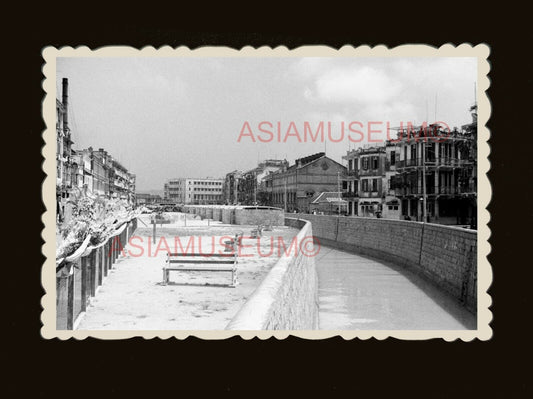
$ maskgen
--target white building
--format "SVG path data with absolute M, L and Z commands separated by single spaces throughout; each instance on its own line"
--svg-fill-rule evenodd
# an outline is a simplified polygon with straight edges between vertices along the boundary
M 224 179 L 208 178 L 174 178 L 167 181 L 164 186 L 164 199 L 180 204 L 222 204 L 223 202 L 222 192 L 224 181 Z

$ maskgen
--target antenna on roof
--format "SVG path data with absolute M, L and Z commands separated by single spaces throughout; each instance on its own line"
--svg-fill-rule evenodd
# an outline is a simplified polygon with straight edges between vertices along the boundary
M 438 93 L 436 93 L 435 96 L 435 114 L 434 123 L 438 122 L 437 121 L 437 99 Z

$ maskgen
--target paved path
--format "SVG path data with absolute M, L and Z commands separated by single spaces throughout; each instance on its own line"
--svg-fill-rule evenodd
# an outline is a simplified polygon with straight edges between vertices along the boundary
M 405 270 L 383 262 L 339 250 L 323 247 L 321 253 L 317 258 L 317 268 L 319 280 L 319 292 L 320 310 L 319 317 L 320 329 L 327 330 L 460 330 L 476 328 L 476 321 L 474 316 L 446 295 L 442 294 L 437 288 L 419 277 Z

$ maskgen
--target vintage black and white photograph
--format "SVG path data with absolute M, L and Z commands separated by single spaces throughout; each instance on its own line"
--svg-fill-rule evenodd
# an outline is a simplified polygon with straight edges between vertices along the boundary
M 43 281 L 43 337 L 105 338 L 195 336 L 202 338 L 296 336 L 316 339 L 340 335 L 344 337 L 487 339 L 491 337 L 488 289 L 492 274 L 488 260 L 488 204 L 491 194 L 487 177 L 488 133 L 485 124 L 489 117 L 487 46 L 447 45 L 440 48 L 416 45 L 396 48 L 342 48 L 308 47 L 300 49 L 139 49 L 123 47 L 47 49 L 43 50 L 45 143 L 43 199 L 46 205 Z

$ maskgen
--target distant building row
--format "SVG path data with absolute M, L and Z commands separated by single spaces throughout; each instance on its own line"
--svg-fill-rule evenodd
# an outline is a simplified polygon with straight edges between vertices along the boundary
M 350 150 L 343 158 L 347 164 L 347 168 L 321 153 L 298 159 L 290 167 L 286 161 L 272 160 L 260 163 L 258 167 L 246 172 L 236 170 L 227 174 L 224 181 L 223 199 L 226 204 L 270 205 L 283 208 L 289 212 L 315 212 L 422 221 L 426 202 L 426 220 L 433 223 L 467 225 L 475 228 L 477 223 L 477 104 L 470 108 L 473 122 L 451 131 L 446 131 L 436 125 L 398 128 L 397 137 L 382 144 Z
M 202 179 L 182 178 L 168 180 L 164 188 L 165 200 L 182 204 L 196 204 L 259 205 L 279 207 L 291 212 L 341 214 L 350 216 L 377 217 L 422 221 L 426 203 L 425 220 L 436 223 L 477 226 L 477 105 L 470 108 L 472 115 L 472 122 L 452 131 L 445 131 L 436 125 L 398 128 L 396 138 L 379 145 L 363 147 L 348 151 L 343 158 L 348 166 L 340 164 L 322 152 L 297 159 L 291 166 L 287 160 L 270 159 L 259 163 L 257 167 L 247 171 L 237 170 L 227 173 L 224 179 Z
M 102 148 L 95 150 L 91 147 L 81 150 L 73 150 L 72 145 L 71 132 L 68 121 L 68 79 L 62 78 L 62 100 L 56 99 L 56 130 L 57 134 L 56 163 L 57 171 L 56 190 L 58 198 L 65 202 L 74 190 L 86 190 L 91 193 L 108 198 L 118 198 L 126 200 L 133 204 L 135 200 L 135 188 L 136 176 L 129 171 Z

